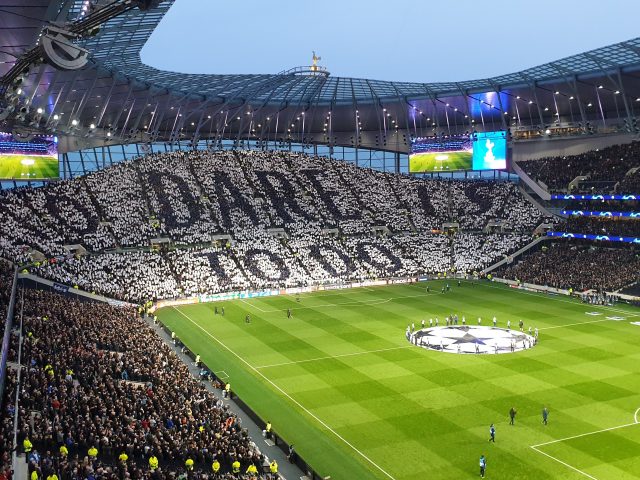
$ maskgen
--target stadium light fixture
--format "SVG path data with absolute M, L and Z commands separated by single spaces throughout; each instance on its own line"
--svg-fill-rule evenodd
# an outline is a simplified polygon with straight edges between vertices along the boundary
M 520 99 L 522 98 L 518 95 L 517 97 L 516 95 L 516 99 Z
M 43 113 L 43 109 L 42 108 L 38 108 L 37 111 L 38 114 L 42 114 Z
M 533 104 L 533 102 L 531 99 L 528 103 L 529 105 Z
M 111 135 L 111 132 L 107 132 L 107 137 L 111 137 L 112 133 Z
M 588 107 L 592 107 L 592 103 L 588 103 L 587 106 Z
M 555 95 L 559 95 L 561 93 L 559 91 L 555 91 Z
M 91 123 L 89 127 L 91 130 L 95 129 L 96 127 L 94 123 Z
M 544 111 L 548 111 L 549 109 L 550 108 L 546 107 L 545 106 Z
M 55 121 L 59 120 L 59 115 L 55 114 L 54 113 L 53 120 L 57 120 Z
M 74 118 L 71 122 L 71 123 L 73 126 L 77 126 L 78 125 L 78 121 L 75 119 Z
M 551 132 L 551 130 L 550 129 L 546 129 L 545 132 L 545 134 L 549 135 Z
M 602 89 L 603 87 L 603 85 L 599 85 L 598 88 L 598 89 Z
M 575 97 L 571 96 L 570 95 L 569 100 L 574 100 L 574 98 Z
M 617 90 L 613 93 L 617 95 L 621 93 L 619 92 L 621 91 Z

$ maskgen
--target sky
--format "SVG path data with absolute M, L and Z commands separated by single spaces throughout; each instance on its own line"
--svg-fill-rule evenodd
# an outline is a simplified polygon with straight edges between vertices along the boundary
M 639 36 L 640 0 L 275 0 L 176 0 L 142 51 L 142 62 L 158 68 L 185 73 L 276 73 L 295 66 L 310 65 L 313 49 L 323 59 L 319 62 L 335 76 L 417 82 L 462 81 L 510 73 Z

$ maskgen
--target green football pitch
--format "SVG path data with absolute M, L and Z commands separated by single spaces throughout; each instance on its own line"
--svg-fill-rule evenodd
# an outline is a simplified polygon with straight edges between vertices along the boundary
M 471 170 L 472 166 L 472 152 L 430 152 L 428 153 L 418 153 L 410 155 L 409 164 L 411 173 L 439 171 Z
M 0 155 L 0 178 L 8 179 L 25 180 L 54 179 L 59 178 L 59 165 L 57 156 L 21 155 L 13 154 L 8 154 L 6 155 Z
M 298 452 L 320 474 L 335 480 L 388 479 L 402 480 L 478 478 L 480 454 L 487 456 L 487 479 L 573 479 L 622 480 L 640 478 L 640 328 L 630 322 L 640 321 L 640 310 L 625 306 L 607 307 L 585 305 L 570 298 L 523 292 L 490 282 L 466 282 L 447 293 L 440 293 L 441 282 L 432 280 L 430 293 L 420 284 L 321 292 L 299 296 L 283 296 L 159 309 L 159 318 L 216 373 L 230 382 L 233 390 L 264 419 L 272 422 L 276 433 L 295 445 Z M 539 344 L 530 349 L 509 354 L 454 354 L 411 346 L 405 337 L 406 324 L 453 313 L 487 323 L 495 315 L 501 328 L 509 321 L 539 328 Z M 550 410 L 548 426 L 542 424 L 541 411 L 545 405 Z M 508 412 L 512 406 L 517 410 L 515 425 L 510 426 Z M 491 422 L 496 426 L 496 443 L 488 442 Z M 213 308 L 225 305 L 225 316 L 214 315 Z M 286 308 L 292 308 L 293 318 L 287 318 Z M 248 313 L 252 323 L 244 323 Z

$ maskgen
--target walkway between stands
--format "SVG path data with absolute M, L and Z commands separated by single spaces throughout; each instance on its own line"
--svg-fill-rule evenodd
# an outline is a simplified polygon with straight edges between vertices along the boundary
M 282 478 L 286 480 L 291 480 L 303 478 L 305 474 L 294 464 L 289 463 L 284 452 L 277 446 L 268 444 L 263 437 L 261 428 L 232 400 L 222 397 L 221 391 L 215 389 L 208 383 L 206 383 L 206 388 L 222 399 L 229 408 L 231 412 L 241 419 L 242 427 L 246 429 L 250 437 L 258 447 L 262 453 L 271 460 L 275 459 L 278 464 L 279 472 Z M 188 366 L 190 372 L 194 377 L 199 379 L 199 369 L 194 364 L 191 358 L 182 352 L 180 346 L 174 346 L 169 334 L 163 329 L 161 325 L 155 325 L 149 316 L 146 320 L 153 330 L 159 335 L 161 339 L 173 349 L 178 357 Z

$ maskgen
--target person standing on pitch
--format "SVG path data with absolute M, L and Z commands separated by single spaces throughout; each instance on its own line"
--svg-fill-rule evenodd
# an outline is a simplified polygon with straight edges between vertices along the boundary
M 543 424 L 546 425 L 548 424 L 548 417 L 549 413 L 547 407 L 545 406 L 542 411 L 542 414 Z
M 494 424 L 491 424 L 490 427 L 490 437 L 489 441 L 495 443 L 495 434 L 496 432 Z
M 497 319 L 494 315 L 493 319 L 493 323 L 494 329 L 497 325 Z
M 483 479 L 484 478 L 486 467 L 486 459 L 484 455 L 481 455 L 480 458 L 479 462 L 480 470 L 480 475 Z
M 291 310 L 289 307 L 287 310 L 287 318 L 289 318 L 290 319 L 292 315 Z
M 517 412 L 515 408 L 516 407 L 511 407 L 510 411 L 509 412 L 510 421 L 510 425 L 514 425 L 515 415 L 516 417 Z
M 245 318 L 245 323 L 251 323 L 250 315 L 248 313 Z
M 223 305 L 221 308 L 221 315 L 224 316 L 225 314 L 225 310 Z

